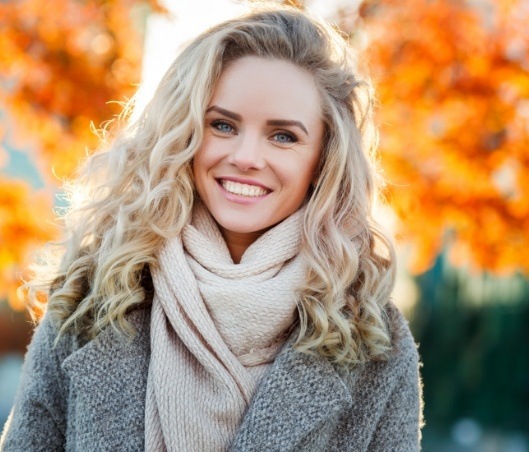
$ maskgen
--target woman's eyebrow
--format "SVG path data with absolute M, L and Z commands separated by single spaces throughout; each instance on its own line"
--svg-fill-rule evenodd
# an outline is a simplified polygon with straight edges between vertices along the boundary
M 269 120 L 267 121 L 267 125 L 276 126 L 296 126 L 303 130 L 308 137 L 309 134 L 305 126 L 301 122 L 296 120 L 291 120 L 275 119 L 273 120 Z
M 234 120 L 238 121 L 242 121 L 242 116 L 238 114 L 222 108 L 215 105 L 213 105 L 206 110 L 206 114 L 207 113 L 211 111 L 215 111 Z
M 303 130 L 308 137 L 309 134 L 302 122 L 296 120 L 276 119 L 272 119 L 267 121 L 267 125 L 283 127 L 288 126 L 296 126 Z M 242 116 L 236 113 L 226 109 L 220 107 L 216 105 L 213 105 L 206 110 L 206 114 L 211 111 L 215 111 L 225 116 L 237 121 L 242 121 Z

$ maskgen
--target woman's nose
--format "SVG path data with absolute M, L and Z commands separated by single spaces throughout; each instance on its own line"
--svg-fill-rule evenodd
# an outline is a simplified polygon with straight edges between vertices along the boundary
M 228 162 L 242 171 L 247 171 L 252 169 L 263 170 L 266 165 L 262 151 L 262 144 L 260 144 L 258 137 L 252 136 L 246 136 L 236 144 L 235 144 L 228 158 Z

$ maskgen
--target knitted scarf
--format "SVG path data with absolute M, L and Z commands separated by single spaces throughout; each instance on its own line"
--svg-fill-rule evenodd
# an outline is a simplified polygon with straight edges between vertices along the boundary
M 192 221 L 183 231 L 181 236 L 168 241 L 158 256 L 159 266 L 152 271 L 155 290 L 151 321 L 151 355 L 148 376 L 146 404 L 146 451 L 225 451 L 233 439 L 262 376 L 286 340 L 297 315 L 295 289 L 304 282 L 304 267 L 298 254 L 301 237 L 303 208 L 263 235 L 246 250 L 239 264 L 234 264 L 219 229 L 207 210 L 201 203 L 194 208 Z

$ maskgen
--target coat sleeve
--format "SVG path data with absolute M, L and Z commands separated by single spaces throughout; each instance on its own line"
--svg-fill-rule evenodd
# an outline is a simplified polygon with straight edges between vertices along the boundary
M 419 359 L 415 344 L 412 341 L 404 363 L 404 370 L 400 376 L 392 392 L 377 426 L 368 450 L 372 452 L 392 451 L 397 452 L 414 452 L 420 450 L 421 430 L 423 421 L 422 414 L 422 388 L 419 371 Z
M 0 442 L 0 452 L 23 451 L 27 452 L 40 451 L 64 451 L 66 428 L 66 391 L 68 387 L 65 375 L 61 369 L 61 349 L 64 350 L 59 343 L 56 349 L 52 347 L 56 332 L 50 319 L 47 314 L 36 329 L 26 354 L 19 386 L 14 405 L 4 429 Z

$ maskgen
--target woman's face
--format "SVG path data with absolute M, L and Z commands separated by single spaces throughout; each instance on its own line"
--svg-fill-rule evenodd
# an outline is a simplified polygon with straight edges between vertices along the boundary
M 309 73 L 286 61 L 249 56 L 232 62 L 223 72 L 206 111 L 204 142 L 194 160 L 193 169 L 196 186 L 199 195 L 220 227 L 230 249 L 231 241 L 248 242 L 247 247 L 261 234 L 296 211 L 303 203 L 319 163 L 324 129 L 320 99 L 313 78 Z

